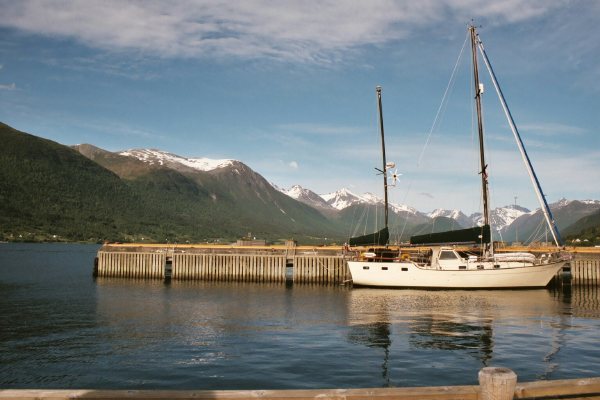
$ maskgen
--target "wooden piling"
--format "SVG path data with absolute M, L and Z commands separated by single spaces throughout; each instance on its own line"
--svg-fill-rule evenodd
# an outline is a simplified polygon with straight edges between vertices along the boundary
M 593 285 L 595 286 L 600 285 L 600 256 L 593 254 L 577 253 L 571 263 L 571 267 L 572 285 Z
M 511 369 L 500 367 L 485 367 L 479 371 L 478 376 L 480 387 L 482 400 L 512 400 L 513 398 L 518 376 Z
M 123 253 L 100 251 L 98 252 L 97 277 L 113 277 L 130 278 L 153 279 L 160 279 L 164 278 L 164 267 L 166 260 L 166 255 L 163 253 L 151 253 L 147 252 L 141 253 Z

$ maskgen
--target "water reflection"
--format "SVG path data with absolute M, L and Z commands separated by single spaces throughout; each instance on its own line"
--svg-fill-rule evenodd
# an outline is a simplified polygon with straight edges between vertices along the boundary
M 97 279 L 96 284 L 96 317 L 110 351 L 123 356 L 117 365 L 135 381 L 142 381 L 143 375 L 137 376 L 127 360 L 159 369 L 167 361 L 173 370 L 169 379 L 179 379 L 182 385 L 194 386 L 198 379 L 211 381 L 217 388 L 239 379 L 239 372 L 232 374 L 234 364 L 243 372 L 258 363 L 296 384 L 300 378 L 321 377 L 323 370 L 338 371 L 348 385 L 354 385 L 357 376 L 369 376 L 369 386 L 416 386 L 425 384 L 422 377 L 434 371 L 441 383 L 473 384 L 477 381 L 456 379 L 488 365 L 508 365 L 526 380 L 564 377 L 567 366 L 574 362 L 572 344 L 575 339 L 588 345 L 589 326 L 577 326 L 576 316 L 597 317 L 599 308 L 597 289 L 492 291 L 435 291 L 347 288 L 299 285 L 197 282 L 172 281 L 169 286 L 157 281 L 142 281 L 115 279 Z M 339 360 L 339 354 L 357 354 L 352 368 Z M 262 374 L 247 375 L 252 382 L 258 382 Z M 332 380 L 340 379 L 335 372 L 329 375 Z M 299 359 L 292 362 L 291 353 Z M 577 376 L 595 375 L 589 372 Z
M 566 330 L 571 327 L 570 315 L 587 310 L 592 313 L 598 314 L 598 294 L 574 289 L 566 293 L 546 290 L 492 291 L 431 291 L 407 290 L 354 289 L 350 294 L 348 305 L 348 316 L 350 325 L 349 342 L 383 350 L 381 369 L 385 382 L 389 385 L 391 365 L 408 351 L 412 352 L 425 351 L 430 357 L 447 352 L 461 353 L 465 357 L 472 357 L 478 367 L 488 366 L 504 351 L 503 347 L 497 351 L 496 337 L 500 337 L 500 346 L 504 347 L 507 340 L 514 346 L 525 344 L 534 331 L 547 330 L 549 334 L 543 341 L 541 351 L 545 370 L 537 374 L 538 379 L 550 376 L 557 368 L 557 355 L 564 343 Z M 564 296 L 570 303 L 562 301 Z
M 574 286 L 566 285 L 563 287 L 558 289 L 554 292 L 556 296 L 561 298 L 564 303 L 570 305 L 570 311 L 573 316 L 588 318 L 600 318 L 600 286 L 596 285 L 580 285 Z
M 492 353 L 493 346 L 492 329 L 492 321 L 488 319 L 457 321 L 440 319 L 435 316 L 431 315 L 422 318 L 411 323 L 411 333 L 409 339 L 410 343 L 415 347 L 419 347 L 432 348 L 442 350 L 468 350 L 470 354 L 479 359 L 483 365 L 487 366 Z
M 381 366 L 382 372 L 382 377 L 384 382 L 384 386 L 390 387 L 390 381 L 388 365 L 391 341 L 391 324 L 386 322 L 381 321 L 367 324 L 352 325 L 348 336 L 351 343 L 360 344 L 373 348 L 380 348 L 384 350 L 383 362 Z

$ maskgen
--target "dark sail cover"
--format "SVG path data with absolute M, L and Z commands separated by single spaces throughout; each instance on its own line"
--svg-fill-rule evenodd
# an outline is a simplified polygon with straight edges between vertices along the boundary
M 414 236 L 410 238 L 410 244 L 432 244 L 455 243 L 489 243 L 491 237 L 489 224 L 480 227 L 476 227 L 459 230 L 450 231 Z
M 389 239 L 389 231 L 387 227 L 379 231 L 372 234 L 365 235 L 357 237 L 349 238 L 349 246 L 367 246 L 380 245 L 382 246 L 387 244 Z

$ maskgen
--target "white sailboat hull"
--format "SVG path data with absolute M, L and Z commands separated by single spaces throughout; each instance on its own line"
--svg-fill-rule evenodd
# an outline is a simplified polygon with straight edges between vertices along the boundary
M 387 262 L 348 261 L 348 264 L 354 285 L 380 287 L 453 289 L 457 288 L 476 289 L 527 288 L 546 287 L 552 279 L 562 268 L 567 261 L 562 260 L 552 263 L 523 266 L 523 263 L 507 263 L 500 268 L 456 270 L 457 269 L 448 270 L 423 267 L 409 261 Z

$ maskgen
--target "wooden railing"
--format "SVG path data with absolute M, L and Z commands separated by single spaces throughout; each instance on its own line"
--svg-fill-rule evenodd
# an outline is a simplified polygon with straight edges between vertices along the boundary
M 344 399 L 349 400 L 378 399 L 417 400 L 428 399 L 451 400 L 459 399 L 478 400 L 539 399 L 556 399 L 560 398 L 579 399 L 600 399 L 600 377 L 591 378 L 517 383 L 517 377 L 512 370 L 504 368 L 488 367 L 479 371 L 479 385 L 393 388 L 276 390 L 91 390 L 87 389 L 75 390 L 29 389 L 0 389 L 0 400 L 9 399 L 21 400 L 36 399 L 68 400 L 75 399 L 96 399 L 100 400 L 125 399 L 191 399 L 200 400 L 267 399 L 271 400 L 280 399 L 306 400 L 311 399 Z

